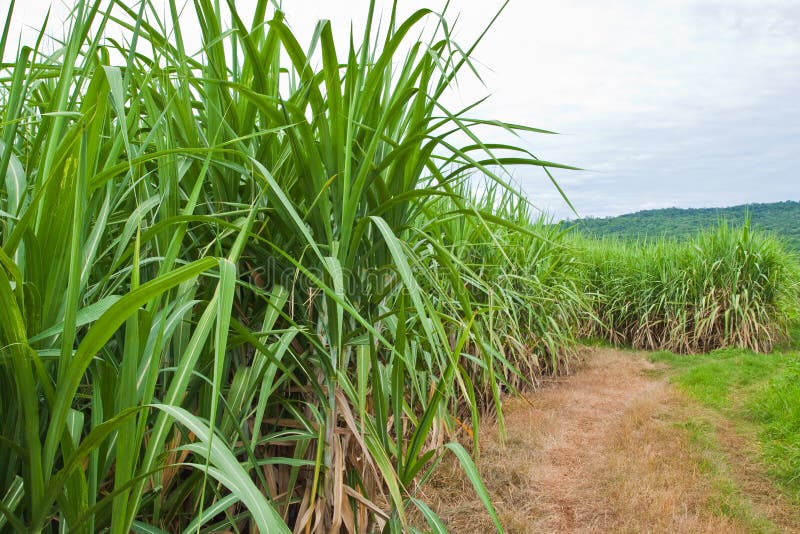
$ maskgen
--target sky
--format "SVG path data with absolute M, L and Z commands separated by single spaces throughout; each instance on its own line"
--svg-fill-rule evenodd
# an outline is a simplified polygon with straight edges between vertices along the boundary
M 555 170 L 554 174 L 580 216 L 606 216 L 661 207 L 707 207 L 800 199 L 800 0 L 511 0 L 474 53 L 484 83 L 471 78 L 461 81 L 458 92 L 448 95 L 452 107 L 490 95 L 489 99 L 476 111 L 476 115 L 557 131 L 559 135 L 526 134 L 519 139 L 486 131 L 487 141 L 515 141 L 543 159 L 580 167 L 585 171 Z M 346 40 L 351 20 L 358 31 L 366 13 L 367 0 L 284 0 L 283 5 L 292 28 L 309 41 L 316 19 L 330 18 L 337 39 Z M 495 0 L 452 0 L 448 9 L 457 41 L 469 44 L 503 4 Z M 528 168 L 513 170 L 513 178 L 536 207 L 558 218 L 575 216 L 541 170 Z M 30 43 L 50 3 L 44 0 L 17 1 L 12 28 Z M 400 12 L 407 14 L 422 6 L 441 10 L 442 2 L 399 0 Z M 64 2 L 54 2 L 52 19 L 57 20 L 66 10 Z M 4 18 L 9 0 L 0 0 L 0 17 Z M 389 1 L 378 1 L 378 9 L 388 13 Z M 236 0 L 245 12 L 254 2 Z

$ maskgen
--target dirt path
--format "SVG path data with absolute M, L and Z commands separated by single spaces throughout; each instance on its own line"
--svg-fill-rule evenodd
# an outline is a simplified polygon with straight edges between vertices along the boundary
M 504 446 L 499 443 L 497 429 L 483 429 L 481 442 L 482 452 L 478 464 L 508 532 L 684 532 L 688 533 L 763 532 L 800 532 L 797 512 L 768 482 L 759 465 L 743 452 L 743 439 L 730 426 L 684 397 L 657 372 L 658 368 L 640 355 L 608 349 L 592 349 L 583 368 L 569 377 L 559 379 L 524 400 L 514 399 L 505 405 L 507 439 Z M 457 466 L 447 464 L 425 490 L 453 532 L 491 532 L 491 522 Z

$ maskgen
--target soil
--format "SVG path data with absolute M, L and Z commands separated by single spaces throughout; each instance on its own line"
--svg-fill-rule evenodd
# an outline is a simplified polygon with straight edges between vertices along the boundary
M 582 367 L 571 376 L 554 379 L 524 399 L 510 399 L 504 404 L 505 438 L 497 426 L 482 429 L 478 465 L 507 532 L 676 532 L 681 533 L 800 532 L 799 512 L 769 480 L 754 448 L 755 440 L 723 418 L 697 405 L 671 385 L 662 369 L 641 354 L 602 348 L 587 350 Z M 422 492 L 452 532 L 492 532 L 492 522 L 457 463 L 444 463 Z

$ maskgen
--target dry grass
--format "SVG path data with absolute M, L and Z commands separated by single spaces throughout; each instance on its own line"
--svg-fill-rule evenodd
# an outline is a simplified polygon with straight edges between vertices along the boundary
M 776 528 L 765 517 L 776 520 L 785 532 L 798 524 L 792 517 L 781 520 L 785 507 L 774 511 L 750 502 L 749 491 L 759 491 L 758 501 L 773 501 L 774 487 L 742 484 L 742 490 L 737 489 L 738 477 L 726 471 L 725 454 L 704 441 L 704 429 L 715 429 L 706 414 L 664 380 L 653 375 L 658 368 L 643 358 L 612 350 L 596 349 L 580 371 L 530 396 L 531 404 L 517 398 L 506 403 L 507 438 L 503 447 L 499 440 L 497 429 L 486 429 L 481 439 L 482 452 L 478 465 L 508 532 L 671 532 L 702 533 L 770 531 Z M 492 524 L 457 465 L 445 464 L 424 491 L 453 532 L 491 531 Z M 755 467 L 750 478 L 757 479 Z
M 718 513 L 720 507 L 712 505 L 719 493 L 717 476 L 714 472 L 712 459 L 706 457 L 707 451 L 693 443 L 691 430 L 675 422 L 693 418 L 692 409 L 680 395 L 664 383 L 659 383 L 646 398 L 638 399 L 624 412 L 605 449 L 606 454 L 595 473 L 594 491 L 604 495 L 606 512 L 596 509 L 597 525 L 617 531 L 630 532 L 654 531 L 659 532 L 751 532 L 750 517 L 731 517 Z M 727 508 L 740 509 L 738 502 L 732 502 Z M 725 495 L 724 499 L 737 500 L 735 495 Z
M 714 417 L 720 447 L 731 466 L 736 466 L 728 473 L 743 494 L 747 495 L 751 505 L 758 514 L 767 518 L 784 532 L 800 532 L 800 511 L 785 494 L 777 491 L 774 484 L 767 475 L 767 467 L 760 461 L 761 453 L 758 446 L 758 439 L 753 429 L 733 425 L 730 421 L 718 416 Z

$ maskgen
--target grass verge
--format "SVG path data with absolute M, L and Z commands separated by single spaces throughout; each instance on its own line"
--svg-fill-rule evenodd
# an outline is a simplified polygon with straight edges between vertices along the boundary
M 797 351 L 779 352 L 765 355 L 737 349 L 725 349 L 702 355 L 685 356 L 666 352 L 652 353 L 651 360 L 669 365 L 672 375 L 671 379 L 677 386 L 702 404 L 712 409 L 730 423 L 740 433 L 753 435 L 757 442 L 757 454 L 766 469 L 795 504 L 800 501 L 800 406 L 800 355 Z

